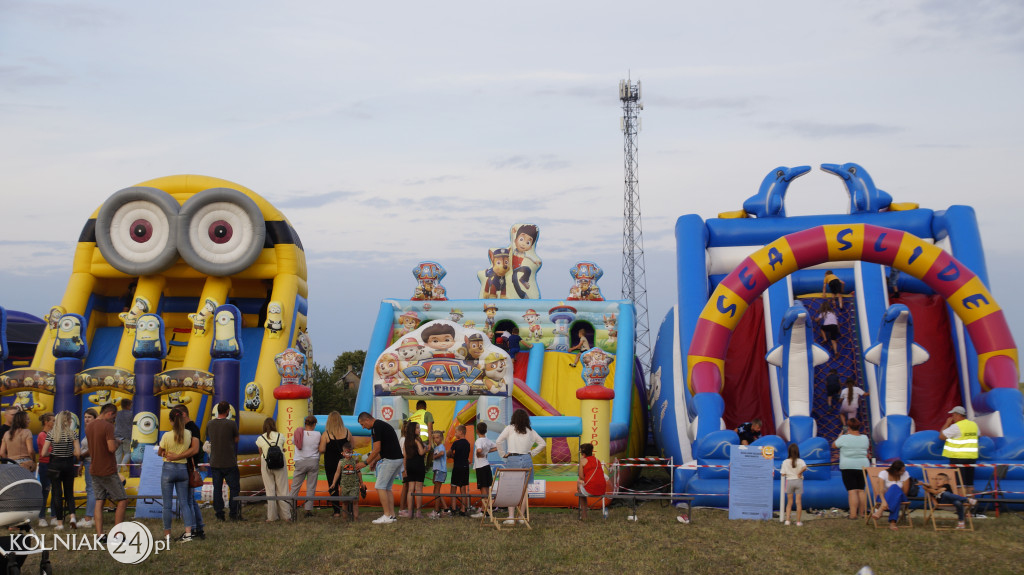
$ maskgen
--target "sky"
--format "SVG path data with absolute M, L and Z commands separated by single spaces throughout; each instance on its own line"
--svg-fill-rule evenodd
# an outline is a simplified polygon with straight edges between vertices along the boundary
M 0 13 L 0 306 L 41 315 L 60 301 L 69 277 L 75 243 L 87 218 L 115 191 L 160 176 L 191 173 L 225 178 L 252 189 L 281 208 L 302 238 L 309 270 L 310 327 L 319 363 L 330 363 L 342 351 L 367 348 L 380 299 L 411 297 L 416 262 L 435 259 L 446 267 L 449 298 L 475 298 L 489 248 L 506 245 L 512 223 L 533 222 L 542 228 L 536 251 L 545 261 L 538 278 L 543 298 L 564 298 L 571 281 L 568 270 L 578 260 L 594 260 L 606 270 L 600 284 L 607 298 L 620 296 L 624 157 L 617 83 L 628 77 L 644 86 L 638 172 L 651 334 L 675 302 L 674 221 L 693 212 L 707 218 L 739 208 L 775 166 L 857 162 L 896 200 L 939 210 L 958 203 L 974 206 L 981 229 L 993 294 L 1005 310 L 1018 341 L 1024 341 L 1024 307 L 1011 286 L 1021 284 L 1021 188 L 1016 179 L 1024 149 L 1024 4 L 1015 1 L 713 2 L 300 2 L 63 2 L 4 0 Z M 789 188 L 789 214 L 844 213 L 848 202 L 840 180 L 816 169 Z

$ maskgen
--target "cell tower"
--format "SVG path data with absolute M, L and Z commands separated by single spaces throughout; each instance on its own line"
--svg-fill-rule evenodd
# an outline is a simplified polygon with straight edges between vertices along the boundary
M 619 97 L 622 103 L 623 115 L 621 121 L 621 129 L 624 135 L 624 180 L 623 249 L 621 298 L 630 300 L 634 304 L 636 316 L 635 337 L 635 353 L 643 368 L 645 375 L 649 373 L 651 350 L 648 317 L 645 264 L 643 246 L 640 203 L 638 189 L 637 138 L 641 125 L 638 113 L 643 109 L 640 81 L 634 84 L 628 79 L 619 81 Z

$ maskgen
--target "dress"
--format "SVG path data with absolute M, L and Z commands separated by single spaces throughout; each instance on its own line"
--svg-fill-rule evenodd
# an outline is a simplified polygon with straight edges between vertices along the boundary
M 594 455 L 586 458 L 583 469 L 584 492 L 588 495 L 593 496 L 601 496 L 605 494 L 607 489 L 607 483 L 599 460 Z
M 417 450 L 414 448 L 409 450 L 405 460 L 406 467 L 406 471 L 409 482 L 421 483 L 424 481 L 426 472 L 424 456 L 418 454 Z

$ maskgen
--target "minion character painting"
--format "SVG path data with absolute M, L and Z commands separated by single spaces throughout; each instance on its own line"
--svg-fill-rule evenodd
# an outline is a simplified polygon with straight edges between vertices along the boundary
M 87 350 L 86 365 L 130 374 L 134 368 L 133 349 L 147 356 L 160 339 L 170 347 L 160 381 L 183 383 L 175 402 L 186 404 L 201 427 L 209 413 L 208 392 L 213 384 L 204 377 L 215 354 L 229 354 L 244 341 L 248 352 L 242 359 L 242 369 L 260 388 L 255 410 L 239 412 L 241 434 L 259 434 L 263 419 L 277 412 L 272 390 L 280 380 L 273 358 L 292 345 L 307 326 L 307 274 L 305 254 L 297 232 L 280 211 L 255 192 L 230 181 L 199 175 L 180 175 L 154 179 L 114 192 L 90 215 L 78 239 L 70 279 L 54 315 L 64 320 L 70 314 L 82 317 L 79 338 Z M 78 344 L 58 328 L 52 334 L 53 345 L 38 348 L 31 366 L 44 371 L 54 371 L 54 349 Z M 259 315 L 270 300 L 279 304 L 280 323 L 275 309 L 273 328 L 282 327 L 276 338 L 268 337 Z M 231 324 L 231 337 L 220 338 L 225 331 L 216 314 L 226 301 L 238 308 L 238 314 L 222 318 Z M 75 389 L 77 393 L 90 394 L 102 386 L 103 378 L 78 378 L 88 384 Z M 148 329 L 150 314 L 158 314 L 163 323 L 156 335 Z M 245 402 L 244 391 L 231 402 L 240 408 Z M 160 428 L 166 430 L 170 423 L 162 416 Z

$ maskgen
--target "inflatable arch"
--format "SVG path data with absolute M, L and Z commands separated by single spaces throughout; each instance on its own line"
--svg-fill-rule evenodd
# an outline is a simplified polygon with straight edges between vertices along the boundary
M 730 336 L 749 304 L 771 285 L 798 270 L 831 261 L 859 260 L 894 267 L 923 281 L 946 300 L 963 322 L 977 350 L 979 378 L 985 391 L 1007 388 L 1016 390 L 1018 378 L 1018 353 L 1002 310 L 977 275 L 941 248 L 907 232 L 868 224 L 824 225 L 783 236 L 750 255 L 720 283 L 708 301 L 698 321 L 687 360 L 688 384 L 692 393 L 720 393 L 724 379 L 724 362 Z M 973 406 L 981 411 L 994 411 L 997 405 L 989 392 L 974 397 Z M 1016 431 L 1024 431 L 1024 415 L 1016 414 L 1016 421 L 1008 421 L 1004 412 L 1003 425 Z

